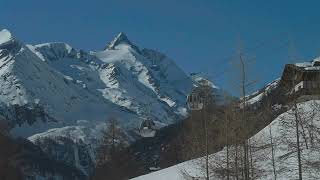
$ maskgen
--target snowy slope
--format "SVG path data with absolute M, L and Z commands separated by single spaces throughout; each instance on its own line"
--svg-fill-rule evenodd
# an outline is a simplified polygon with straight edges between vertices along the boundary
M 260 90 L 253 93 L 247 96 L 246 97 L 246 102 L 248 105 L 252 105 L 260 102 L 264 96 L 268 96 L 268 94 L 270 94 L 272 90 L 273 90 L 278 87 L 280 80 L 280 78 L 277 79 L 268 84 Z
M 100 71 L 100 78 L 106 85 L 106 87 L 100 90 L 105 98 L 121 106 L 123 106 L 135 112 L 140 115 L 145 116 L 145 112 L 151 113 L 153 117 L 159 121 L 173 119 L 169 116 L 178 115 L 185 115 L 186 110 L 184 107 L 185 98 L 192 84 L 189 78 L 170 60 L 165 57 L 156 61 L 159 64 L 152 64 L 152 59 L 149 59 L 138 52 L 128 44 L 120 44 L 113 50 L 107 50 L 100 52 L 91 53 L 100 59 L 105 63 L 105 68 Z M 168 114 L 168 112 L 174 110 L 174 114 Z M 150 52 L 150 50 L 143 50 L 144 53 Z M 142 107 L 149 106 L 147 111 Z
M 194 86 L 198 87 L 201 84 L 206 84 L 211 87 L 213 88 L 211 89 L 219 89 L 219 87 L 218 87 L 212 82 L 206 78 L 205 78 L 199 73 L 191 73 L 191 77 L 194 83 Z
M 295 148 L 292 147 L 295 141 L 295 134 L 294 127 L 285 127 L 284 124 L 292 123 L 294 119 L 294 114 L 292 109 L 289 109 L 288 111 L 278 116 L 273 122 L 251 138 L 249 142 L 254 143 L 256 150 L 253 150 L 253 162 L 257 172 L 259 169 L 260 175 L 255 179 L 274 179 L 272 163 L 272 159 L 270 141 L 270 127 L 274 144 L 275 163 L 277 178 L 282 180 L 291 179 L 298 179 L 298 168 Z M 156 180 L 186 180 L 191 177 L 199 179 L 204 179 L 204 171 L 201 170 L 204 160 L 203 158 L 199 158 L 176 165 L 159 171 L 135 178 L 132 179 L 137 180 L 147 180 L 151 179 Z M 303 174 L 303 179 L 307 179 L 311 180 L 320 178 L 320 175 L 316 164 L 320 163 L 320 149 L 318 143 L 313 144 L 309 144 L 307 149 L 304 140 L 311 141 L 309 134 L 306 134 L 304 138 L 302 136 L 302 131 L 300 126 L 300 139 L 302 152 Z M 304 128 L 312 127 L 316 128 L 320 128 L 320 113 L 319 109 L 320 105 L 320 101 L 315 101 L 301 102 L 298 106 L 300 117 L 305 120 L 304 122 Z M 218 169 L 225 166 L 225 161 L 226 148 L 221 151 L 210 156 L 210 163 L 211 169 Z M 214 179 L 223 179 L 222 177 L 211 171 L 211 177 Z M 315 133 L 312 138 L 319 139 L 319 133 Z
M 43 61 L 26 46 L 20 42 L 14 39 L 9 43 L 1 44 L 0 73 L 0 81 L 1 85 L 0 94 L 0 101 L 4 108 L 17 107 L 25 107 L 32 109 L 35 107 L 41 107 L 49 118 L 39 120 L 38 117 L 21 117 L 26 119 L 34 118 L 34 124 L 21 122 L 12 130 L 13 134 L 27 137 L 36 133 L 44 131 L 53 127 L 62 127 L 71 124 L 75 124 L 76 120 L 85 119 L 92 121 L 101 121 L 101 117 L 103 113 L 107 114 L 109 112 L 116 111 L 117 107 L 113 106 L 112 104 L 100 99 L 100 98 L 74 83 L 70 82 L 60 73 Z M 10 112 L 5 112 L 5 116 L 14 122 L 16 119 L 11 116 Z

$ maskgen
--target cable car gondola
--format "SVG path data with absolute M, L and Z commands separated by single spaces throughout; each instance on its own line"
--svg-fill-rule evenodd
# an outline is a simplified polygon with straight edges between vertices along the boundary
M 197 92 L 193 91 L 189 96 L 188 94 L 187 100 L 187 104 L 189 108 L 189 109 L 194 110 L 200 110 L 202 109 L 204 105 L 202 97 Z
M 159 71 L 160 68 L 158 64 L 154 62 L 156 61 L 154 60 L 153 59 L 151 66 L 152 69 L 156 71 Z
M 156 129 L 155 124 L 152 120 L 146 119 L 147 120 L 143 120 L 140 126 L 139 130 L 139 134 L 143 137 L 154 137 L 156 133 Z

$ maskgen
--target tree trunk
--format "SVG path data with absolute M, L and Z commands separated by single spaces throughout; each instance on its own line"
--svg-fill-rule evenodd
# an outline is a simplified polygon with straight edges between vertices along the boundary
M 242 132 L 244 135 L 243 150 L 244 148 L 244 178 L 245 180 L 249 180 L 250 177 L 249 172 L 249 168 L 248 149 L 248 145 L 247 138 L 248 140 L 247 132 L 246 127 L 247 129 L 246 109 L 246 77 L 245 66 L 244 61 L 241 54 L 240 53 L 240 58 L 242 75 L 242 79 L 241 84 L 243 101 L 242 104 L 243 104 L 242 109 L 243 107 L 243 125 Z
M 297 151 L 298 165 L 299 173 L 298 171 L 299 175 L 299 180 L 302 180 L 302 171 L 301 156 L 300 142 L 299 129 L 299 116 L 297 110 L 298 112 L 297 106 L 295 103 L 295 119 L 296 135 Z
M 273 169 L 274 179 L 276 180 L 277 178 L 275 163 L 275 158 L 274 147 L 272 133 L 271 124 L 270 122 L 269 129 L 270 140 L 271 146 L 272 159 L 272 163 Z
M 250 144 L 251 144 L 249 140 L 249 145 L 250 160 L 250 164 L 251 174 L 251 178 L 255 177 L 254 176 L 253 160 L 252 151 L 252 146 Z
M 225 136 L 226 140 L 225 138 L 226 150 L 226 166 L 227 176 L 227 180 L 230 180 L 229 163 L 229 148 L 228 133 L 229 133 L 228 130 L 229 121 L 228 120 L 227 111 L 225 114 Z
M 206 160 L 205 164 L 206 168 L 206 180 L 209 180 L 209 159 L 208 144 L 208 136 L 207 123 L 206 112 L 207 114 L 206 108 L 205 106 L 203 110 L 204 114 L 204 122 L 205 138 L 205 152 Z
M 235 172 L 236 180 L 239 180 L 239 173 L 238 170 L 239 172 L 238 163 L 238 144 L 236 144 L 235 147 Z

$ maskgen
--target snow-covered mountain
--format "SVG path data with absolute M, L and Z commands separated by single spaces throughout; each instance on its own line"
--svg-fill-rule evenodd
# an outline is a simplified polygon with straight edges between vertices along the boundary
M 117 117 L 119 123 L 123 130 L 127 132 L 129 141 L 134 130 L 138 128 L 144 118 L 149 117 L 155 121 L 156 125 L 160 127 L 173 123 L 186 117 L 187 111 L 185 104 L 185 100 L 193 85 L 193 81 L 166 55 L 150 49 L 141 49 L 130 41 L 124 33 L 120 33 L 112 42 L 107 44 L 105 49 L 101 51 L 86 52 L 82 50 L 77 50 L 65 43 L 58 42 L 33 45 L 25 44 L 12 35 L 8 30 L 1 30 L 0 35 L 0 112 L 12 125 L 11 134 L 25 137 L 34 142 L 45 144 L 44 139 L 50 139 L 61 143 L 60 137 L 69 137 L 76 143 L 81 142 L 85 144 L 96 143 L 101 135 L 100 131 L 104 128 L 105 121 L 110 117 Z
M 31 125 L 21 122 L 13 129 L 14 133 L 28 137 L 33 134 L 43 132 L 53 127 L 64 127 L 68 125 L 76 125 L 80 121 L 88 121 L 96 123 L 104 121 L 109 115 L 118 116 L 122 126 L 127 129 L 137 128 L 143 116 L 151 116 L 156 121 L 160 122 L 164 125 L 172 123 L 180 119 L 186 115 L 185 98 L 192 86 L 192 81 L 173 61 L 163 54 L 146 48 L 141 50 L 130 42 L 124 33 L 120 33 L 103 51 L 96 51 L 88 53 L 81 50 L 76 50 L 67 44 L 63 43 L 48 43 L 36 45 L 26 45 L 12 36 L 8 30 L 2 30 L 0 34 L 0 72 L 1 80 L 0 101 L 6 109 L 12 106 L 24 106 L 29 109 L 39 107 L 48 121 L 43 124 L 39 119 Z M 11 120 L 16 120 L 9 114 L 5 114 Z M 30 127 L 32 129 L 25 131 Z
M 211 80 L 204 75 L 200 73 L 191 73 L 190 76 L 193 82 L 193 86 L 196 88 L 203 85 L 209 86 L 212 90 L 212 94 L 213 93 L 215 97 L 214 98 L 215 103 L 219 105 L 223 105 L 223 104 L 227 103 L 228 99 L 234 98 L 231 94 L 215 85 Z

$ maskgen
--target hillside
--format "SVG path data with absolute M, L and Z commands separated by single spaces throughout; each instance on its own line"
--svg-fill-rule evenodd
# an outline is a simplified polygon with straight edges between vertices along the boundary
M 295 85 L 303 81 L 311 82 L 317 81 L 319 77 L 318 66 L 318 59 L 309 62 L 286 65 L 281 77 L 268 84 L 261 89 L 250 95 L 246 96 L 246 113 L 248 117 L 248 124 L 246 128 L 251 137 L 249 141 L 253 144 L 251 148 L 253 156 L 252 161 L 254 168 L 253 172 L 256 179 L 273 179 L 273 173 L 271 156 L 270 133 L 272 134 L 276 163 L 277 179 L 296 179 L 298 170 L 295 145 L 294 113 L 298 113 L 298 117 L 300 122 L 299 127 L 300 140 L 302 152 L 304 179 L 318 179 L 320 176 L 317 172 L 319 160 L 318 157 L 319 150 L 317 143 L 319 134 L 317 130 L 319 127 L 319 113 L 320 107 L 319 96 L 319 92 L 314 86 L 308 87 L 313 89 L 296 93 L 293 90 Z M 210 140 L 209 149 L 213 154 L 211 156 L 211 171 L 213 179 L 224 179 L 226 171 L 226 158 L 225 125 L 225 118 L 228 114 L 228 110 L 222 110 L 222 114 L 213 113 L 218 117 L 214 124 L 215 128 L 210 129 L 211 137 L 215 140 Z M 194 160 L 189 161 L 143 176 L 136 178 L 137 179 L 190 179 L 189 176 L 196 177 L 204 176 L 202 169 L 204 159 L 195 157 L 203 156 L 201 152 L 193 156 Z M 242 125 L 236 124 L 232 125 L 232 121 L 228 127 L 229 131 L 229 136 L 233 136 Z M 228 142 L 232 144 L 227 151 L 234 153 L 236 141 L 231 139 Z M 216 154 L 212 146 L 218 144 L 225 147 Z M 196 149 L 191 146 L 184 147 L 189 149 L 183 149 L 182 146 L 179 151 L 183 153 Z M 240 110 L 243 108 L 241 103 L 233 107 Z M 297 109 L 299 110 L 294 110 L 294 102 L 298 102 Z M 182 177 L 190 170 L 188 177 Z M 242 119 L 238 114 L 239 117 L 234 119 Z M 235 154 L 229 155 L 233 158 Z
M 291 124 L 294 118 L 292 109 L 289 109 L 288 111 L 278 116 L 274 121 L 252 137 L 249 140 L 254 144 L 255 148 L 253 152 L 253 161 L 255 169 L 255 173 L 256 179 L 273 179 L 272 152 L 270 144 L 270 129 L 271 131 L 274 144 L 275 163 L 277 179 L 296 179 L 298 176 L 298 168 L 295 148 L 291 147 L 294 142 L 294 136 L 295 138 L 294 128 L 285 126 L 287 123 Z M 204 159 L 199 158 L 176 165 L 156 172 L 135 178 L 133 180 L 145 180 L 149 179 L 160 180 L 181 180 L 188 179 L 191 177 L 198 179 L 204 179 L 202 168 Z M 300 136 L 302 144 L 303 170 L 303 179 L 320 179 L 319 169 L 317 165 L 320 160 L 319 157 L 319 145 L 316 143 L 312 144 L 312 139 L 319 139 L 319 134 L 317 133 L 312 136 L 307 135 L 304 137 Z M 308 101 L 298 104 L 299 111 L 306 122 L 302 127 L 309 128 L 311 127 L 320 128 L 320 115 L 319 113 L 320 101 Z M 210 176 L 214 179 L 224 179 L 222 175 L 219 173 L 221 169 L 226 168 L 226 147 L 223 150 L 217 153 L 210 155 Z M 305 142 L 310 145 L 306 146 Z M 299 133 L 303 133 L 301 129 Z M 235 147 L 230 147 L 231 149 Z

